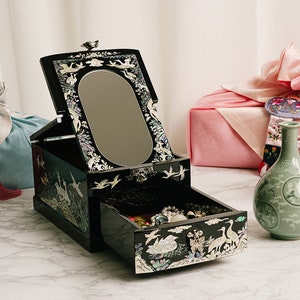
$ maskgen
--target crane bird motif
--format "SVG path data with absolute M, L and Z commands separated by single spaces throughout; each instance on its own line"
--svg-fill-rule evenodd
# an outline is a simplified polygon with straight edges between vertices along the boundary
M 230 224 L 229 228 L 228 228 L 226 233 L 228 240 L 227 238 L 227 242 L 231 245 L 229 246 L 234 245 L 236 246 L 238 244 L 239 240 L 238 234 L 232 230 L 233 222 L 233 220 L 228 220 L 230 221 L 225 222 Z
M 72 177 L 72 182 L 70 184 L 76 191 L 78 195 L 82 198 L 85 196 L 83 194 L 79 187 L 80 183 L 81 182 L 77 182 L 74 177 L 72 173 L 70 171 L 71 179 Z
M 162 178 L 167 179 L 176 175 L 176 172 L 173 172 L 173 169 L 171 165 L 168 171 L 166 170 L 163 171 L 164 175 L 165 174 L 167 175 L 162 177 Z
M 99 189 L 103 189 L 109 186 L 108 179 L 105 179 L 99 182 L 96 181 L 94 182 L 95 186 L 91 188 L 92 190 Z
M 107 182 L 111 187 L 112 190 L 122 179 L 119 179 L 119 175 L 116 175 L 112 181 L 108 182 Z
M 127 69 L 134 68 L 136 67 L 134 63 L 131 62 L 131 58 L 128 58 L 123 61 L 125 62 L 120 61 L 122 60 L 109 61 L 109 64 L 107 64 L 108 66 L 113 67 L 120 69 Z
M 217 231 L 222 231 L 222 235 L 211 242 L 210 246 L 209 244 L 208 253 L 209 253 L 214 249 L 219 252 L 222 246 L 222 245 L 226 243 L 227 238 L 225 234 L 225 229 L 227 229 L 223 226 L 222 228 Z

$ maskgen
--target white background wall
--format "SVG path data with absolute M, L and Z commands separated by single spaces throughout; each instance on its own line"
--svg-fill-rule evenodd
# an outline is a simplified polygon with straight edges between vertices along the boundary
M 159 99 L 158 111 L 174 150 L 178 152 L 185 152 L 186 117 L 189 110 L 200 97 L 218 89 L 220 84 L 240 81 L 259 73 L 261 65 L 271 59 L 277 59 L 283 48 L 293 41 L 300 48 L 300 37 L 298 30 L 300 4 L 298 0 L 158 0 L 37 0 L 0 0 L 0 63 L 7 88 L 8 101 L 11 108 L 51 119 L 56 116 L 39 63 L 40 57 L 56 53 L 83 50 L 80 46 L 84 41 L 100 39 L 100 49 L 117 48 L 135 48 L 140 50 Z

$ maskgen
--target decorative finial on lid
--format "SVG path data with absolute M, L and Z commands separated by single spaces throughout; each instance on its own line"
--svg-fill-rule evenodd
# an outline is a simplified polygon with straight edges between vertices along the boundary
M 99 41 L 100 40 L 95 40 L 97 41 L 88 41 L 82 44 L 81 47 L 84 47 L 88 50 L 86 51 L 90 51 L 94 48 L 98 47 Z

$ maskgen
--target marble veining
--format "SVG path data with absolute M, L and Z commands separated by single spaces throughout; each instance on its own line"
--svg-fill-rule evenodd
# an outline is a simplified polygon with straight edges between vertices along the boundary
M 258 224 L 253 215 L 252 202 L 254 188 L 259 178 L 256 170 L 198 167 L 192 167 L 192 186 L 235 208 L 248 211 L 248 247 L 243 253 L 222 259 L 175 270 L 145 275 L 134 275 L 131 266 L 109 249 L 98 253 L 89 253 L 33 209 L 32 201 L 33 189 L 24 190 L 22 197 L 0 202 L 0 291 L 1 299 L 9 300 L 22 299 L 54 299 L 58 300 L 97 299 L 128 299 L 132 300 L 163 299 L 241 299 L 245 300 L 262 299 L 296 299 L 300 292 L 298 280 L 300 273 L 300 241 L 281 241 L 270 238 L 268 233 Z

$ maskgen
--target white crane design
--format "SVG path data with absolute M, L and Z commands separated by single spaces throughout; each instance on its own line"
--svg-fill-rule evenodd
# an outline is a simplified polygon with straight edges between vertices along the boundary
M 107 182 L 110 186 L 111 184 L 111 189 L 115 187 L 122 179 L 119 179 L 119 175 L 120 174 L 116 175 L 112 181 L 108 182 Z
M 183 180 L 185 176 L 185 172 L 189 170 L 187 169 L 186 169 L 181 165 L 180 164 L 180 168 L 179 172 L 175 175 L 175 177 L 179 177 L 180 175 L 180 181 L 181 181 Z
M 96 189 L 103 189 L 109 186 L 108 180 L 106 179 L 103 180 L 99 182 L 96 181 L 94 182 L 95 186 L 91 188 L 93 189 L 91 190 Z
M 108 65 L 107 63 L 108 66 L 115 67 L 119 69 L 122 69 L 135 68 L 135 64 L 133 63 L 131 63 L 131 59 L 129 58 L 125 59 L 123 63 L 121 60 L 111 61 L 110 60 Z
M 233 220 L 229 220 L 228 222 L 225 222 L 230 224 L 229 228 L 227 230 L 226 234 L 228 238 L 227 242 L 231 245 L 235 244 L 234 245 L 236 246 L 238 244 L 239 240 L 238 234 L 232 230 L 233 222 Z
M 38 154 L 36 160 L 38 169 L 43 168 L 41 169 L 45 169 L 45 162 Z
M 72 62 L 69 67 L 68 65 L 64 63 L 63 63 L 59 65 L 63 68 L 60 71 L 61 74 L 70 73 L 76 72 L 83 68 L 84 68 L 84 66 L 82 62 L 78 64 L 76 64 Z
M 160 236 L 161 235 L 157 234 L 159 231 L 159 229 L 152 231 L 148 234 L 145 234 L 145 236 L 147 239 L 145 243 L 146 246 L 151 240 L 152 240 Z
M 221 248 L 224 243 L 226 243 L 227 238 L 225 234 L 225 229 L 227 229 L 223 226 L 222 228 L 217 231 L 222 231 L 222 235 L 211 242 L 210 246 L 209 244 L 208 253 L 209 253 L 213 250 L 220 251 Z
M 80 183 L 81 182 L 76 182 L 76 181 L 72 173 L 70 172 L 71 177 L 72 179 L 72 183 L 69 184 L 77 191 L 78 195 L 82 198 L 84 196 L 79 187 Z
M 167 179 L 175 175 L 176 173 L 177 172 L 173 172 L 173 170 L 172 166 L 170 166 L 169 171 L 165 170 L 162 172 L 166 174 L 167 175 L 162 177 L 162 178 Z

